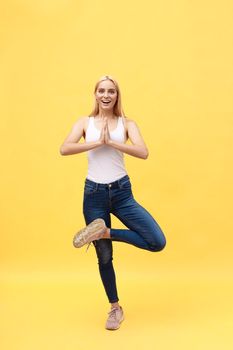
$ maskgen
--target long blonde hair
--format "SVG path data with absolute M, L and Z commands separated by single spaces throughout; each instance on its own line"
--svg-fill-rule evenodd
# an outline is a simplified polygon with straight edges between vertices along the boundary
M 113 109 L 113 113 L 117 116 L 121 116 L 125 118 L 122 119 L 126 118 L 122 107 L 121 96 L 119 85 L 116 80 L 112 77 L 108 75 L 101 77 L 96 84 L 94 90 L 94 94 L 95 94 L 97 90 L 100 83 L 101 82 L 105 80 L 109 80 L 112 81 L 116 88 L 117 92 L 117 99 Z M 90 115 L 88 116 L 94 116 L 98 115 L 99 111 L 99 106 L 95 98 L 95 104 L 93 109 Z

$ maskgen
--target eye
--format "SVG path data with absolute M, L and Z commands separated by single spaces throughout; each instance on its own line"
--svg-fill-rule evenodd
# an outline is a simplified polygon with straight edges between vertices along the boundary
M 115 94 L 117 92 L 114 90 L 110 90 L 110 92 L 109 90 L 110 94 Z
M 103 90 L 102 88 L 98 90 L 99 93 L 103 93 L 104 92 L 104 88 Z

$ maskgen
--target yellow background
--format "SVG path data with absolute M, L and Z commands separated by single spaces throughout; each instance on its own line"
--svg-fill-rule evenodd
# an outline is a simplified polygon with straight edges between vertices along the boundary
M 231 1 L 128 1 L 10 0 L 1 2 L 0 9 L 1 32 L 0 48 L 1 150 L 1 299 L 0 344 L 2 350 L 30 350 L 117 349 L 124 347 L 128 349 L 232 349 L 232 344 L 232 221 L 232 141 L 233 33 L 232 16 L 233 6 Z M 149 157 L 146 161 L 125 155 L 126 167 L 132 182 L 134 195 L 138 202 L 150 211 L 162 228 L 167 238 L 167 247 L 160 253 L 151 253 L 120 242 L 114 242 L 114 264 L 120 301 L 125 311 L 125 320 L 118 331 L 110 332 L 103 328 L 110 307 L 100 279 L 94 247 L 77 250 L 72 247 L 73 234 L 84 225 L 82 210 L 83 185 L 87 170 L 86 153 L 63 157 L 59 153 L 59 148 L 75 121 L 92 110 L 94 85 L 101 75 L 112 74 L 120 84 L 123 105 L 126 115 L 136 121 L 149 149 Z M 112 227 L 124 228 L 123 224 L 113 217 Z

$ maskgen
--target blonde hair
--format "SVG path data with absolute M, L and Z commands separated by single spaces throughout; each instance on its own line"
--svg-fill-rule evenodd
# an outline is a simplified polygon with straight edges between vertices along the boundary
M 112 77 L 108 75 L 101 77 L 96 84 L 94 90 L 94 94 L 95 94 L 97 90 L 100 83 L 101 82 L 107 80 L 108 80 L 112 81 L 116 88 L 117 94 L 117 99 L 115 104 L 113 108 L 113 113 L 117 116 L 121 116 L 126 118 L 126 117 L 123 110 L 121 100 L 121 95 L 119 86 L 116 80 Z M 99 106 L 95 98 L 95 104 L 93 109 L 90 115 L 88 116 L 94 116 L 98 115 L 99 111 Z

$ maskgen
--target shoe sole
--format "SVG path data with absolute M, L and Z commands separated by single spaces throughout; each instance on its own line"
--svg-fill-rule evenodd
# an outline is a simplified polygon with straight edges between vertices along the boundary
M 105 329 L 110 330 L 116 330 L 120 328 L 121 322 L 125 319 L 124 316 L 123 316 L 121 320 L 119 322 L 119 326 L 116 328 L 109 328 L 105 327 Z
M 77 232 L 74 237 L 73 239 L 73 243 L 74 247 L 79 248 L 88 243 L 94 240 L 101 238 L 101 237 L 104 233 L 106 229 L 105 221 L 103 219 L 99 218 L 94 220 L 84 228 Z

